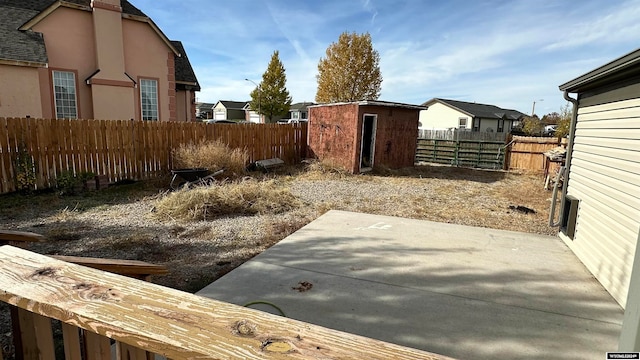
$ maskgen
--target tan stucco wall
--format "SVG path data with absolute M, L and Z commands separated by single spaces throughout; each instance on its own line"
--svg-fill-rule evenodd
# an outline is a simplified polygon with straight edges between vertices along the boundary
M 419 129 L 430 130 L 444 130 L 452 128 L 458 128 L 459 122 L 459 118 L 463 117 L 467 117 L 467 128 L 471 128 L 472 122 L 472 117 L 466 114 L 439 103 L 430 104 L 428 110 L 420 110 L 419 122 L 423 125 Z
M 169 120 L 170 113 L 168 96 L 169 90 L 169 82 L 168 57 L 171 50 L 169 48 L 154 31 L 149 24 L 133 20 L 123 19 L 123 30 L 125 34 L 124 41 L 125 69 L 128 74 L 137 81 L 139 77 L 155 79 L 158 79 L 159 109 L 160 120 L 165 121 Z M 136 109 L 135 120 L 141 119 L 140 109 L 139 91 L 139 87 L 136 91 L 135 104 Z
M 192 91 L 178 90 L 176 93 L 176 100 L 177 106 L 176 121 L 194 121 L 195 115 L 195 111 L 193 111 L 192 102 Z
M 4 65 L 0 65 L 0 80 L 4 86 L 0 86 L 0 117 L 18 117 L 23 118 L 27 116 L 34 118 L 39 118 L 43 116 L 42 111 L 39 80 L 38 68 Z
M 44 34 L 47 53 L 50 69 L 71 70 L 78 70 L 77 92 L 79 107 L 79 118 L 93 118 L 93 107 L 90 87 L 83 81 L 96 70 L 96 62 L 93 29 L 92 13 L 88 12 L 60 7 L 47 17 L 34 26 L 33 30 Z M 49 92 L 49 99 L 43 99 L 43 101 L 53 102 Z M 47 86 L 51 88 L 52 84 L 49 77 Z M 54 117 L 53 110 L 50 115 L 46 117 Z

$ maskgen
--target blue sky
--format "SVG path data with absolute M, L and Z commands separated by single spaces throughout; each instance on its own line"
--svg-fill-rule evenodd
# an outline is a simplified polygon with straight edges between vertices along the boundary
M 225 1 L 203 0 L 129 0 L 154 20 L 171 40 L 182 40 L 202 88 L 197 100 L 207 102 L 222 100 L 249 100 L 249 93 L 255 87 L 244 78 L 260 81 L 274 50 L 278 50 L 287 74 L 287 87 L 295 102 L 315 100 L 317 64 L 327 48 L 344 31 L 371 34 L 374 48 L 380 53 L 380 65 L 383 78 L 381 100 L 420 104 L 435 97 L 487 103 L 530 113 L 535 100 L 539 116 L 557 110 L 565 103 L 557 86 L 640 47 L 640 0 L 567 0 L 477 1 L 439 0 L 239 0 Z

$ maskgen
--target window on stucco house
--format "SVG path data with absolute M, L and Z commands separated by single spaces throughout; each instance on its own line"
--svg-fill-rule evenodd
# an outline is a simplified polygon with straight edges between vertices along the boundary
M 54 101 L 56 114 L 56 118 L 61 119 L 77 119 L 78 115 L 77 108 L 76 81 L 75 74 L 74 72 L 60 71 L 52 71 L 54 97 Z
M 143 120 L 150 120 L 154 121 L 159 119 L 158 100 L 158 84 L 157 80 L 147 79 L 140 79 L 140 86 L 141 110 Z

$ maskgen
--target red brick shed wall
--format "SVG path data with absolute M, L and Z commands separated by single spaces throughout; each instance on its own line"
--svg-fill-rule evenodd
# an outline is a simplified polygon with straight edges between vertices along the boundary
M 343 104 L 330 106 L 315 107 L 309 108 L 308 143 L 308 157 L 314 158 L 334 164 L 354 173 L 358 171 L 356 157 L 356 144 L 358 137 L 357 125 L 358 125 L 358 104 Z
M 382 166 L 393 169 L 413 166 L 415 162 L 415 157 L 418 132 L 419 110 L 381 106 L 359 106 L 358 129 L 362 127 L 363 118 L 365 114 L 377 114 L 376 137 L 374 159 L 374 166 Z M 357 148 L 356 158 L 360 159 L 360 147 Z M 363 135 L 359 132 L 359 138 Z
M 418 129 L 419 110 L 415 110 L 386 106 L 377 106 L 367 105 L 363 106 L 353 103 L 313 107 L 309 109 L 308 148 L 308 157 L 315 158 L 340 166 L 352 173 L 359 173 L 363 117 L 366 114 L 377 115 L 374 166 L 382 166 L 394 169 L 413 166 L 415 157 Z

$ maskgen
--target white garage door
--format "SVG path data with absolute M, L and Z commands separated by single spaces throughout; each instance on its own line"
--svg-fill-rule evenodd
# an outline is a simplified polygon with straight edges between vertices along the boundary
M 219 112 L 215 112 L 214 115 L 214 120 L 226 120 L 226 113 L 223 111 Z
M 252 123 L 260 123 L 260 116 L 258 114 L 251 112 L 249 121 Z

